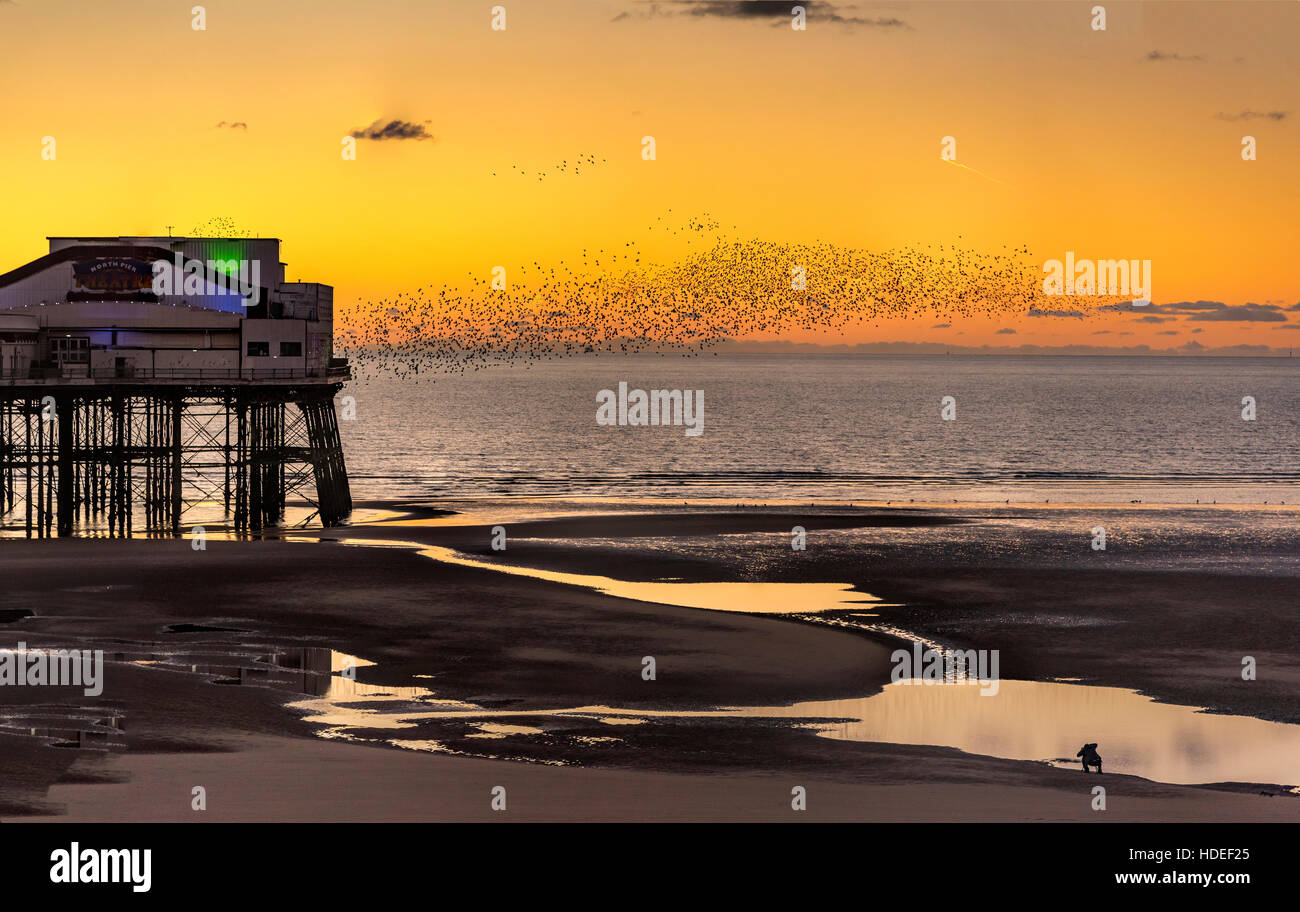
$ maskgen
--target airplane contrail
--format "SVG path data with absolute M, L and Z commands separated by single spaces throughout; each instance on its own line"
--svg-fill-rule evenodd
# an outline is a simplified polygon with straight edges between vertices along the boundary
M 977 169 L 950 159 L 941 159 L 962 168 L 973 172 L 989 180 L 1002 185 L 1004 182 L 990 176 Z

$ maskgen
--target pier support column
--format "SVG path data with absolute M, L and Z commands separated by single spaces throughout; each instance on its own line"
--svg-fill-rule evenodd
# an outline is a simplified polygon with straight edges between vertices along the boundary
M 287 500 L 298 495 L 316 504 L 319 521 L 327 527 L 345 523 L 352 505 L 333 395 L 339 388 L 333 384 L 246 388 L 148 388 L 126 383 L 93 388 L 44 386 L 0 390 L 0 526 L 24 530 L 29 537 L 70 536 L 75 530 L 93 528 L 112 537 L 126 537 L 136 530 L 152 534 L 179 534 L 188 509 L 201 505 L 223 507 L 238 532 L 256 532 L 284 521 Z
M 57 448 L 57 485 L 58 489 L 57 518 L 57 532 L 60 537 L 71 536 L 75 517 L 76 475 L 74 461 L 75 431 L 75 414 L 76 400 L 70 396 L 56 397 L 58 435 Z
M 339 431 L 332 396 L 315 396 L 299 400 L 298 405 L 303 414 L 306 425 L 310 458 L 316 483 L 318 511 L 322 525 L 327 527 L 341 525 L 352 511 L 352 504 Z
M 170 502 L 171 510 L 170 523 L 173 534 L 179 535 L 181 531 L 181 519 L 183 499 L 182 490 L 183 479 L 182 470 L 182 413 L 185 399 L 177 397 L 170 403 L 171 409 L 171 481 Z

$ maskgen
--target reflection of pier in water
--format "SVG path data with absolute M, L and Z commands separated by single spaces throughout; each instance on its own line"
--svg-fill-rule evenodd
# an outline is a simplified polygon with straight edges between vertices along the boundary
M 126 651 L 106 655 L 106 659 L 167 671 L 177 671 L 208 676 L 214 685 L 275 687 L 302 694 L 322 696 L 329 692 L 334 673 L 345 671 L 350 660 L 354 668 L 368 663 L 319 647 L 275 647 L 264 650 L 197 646 L 186 650 Z
M 339 691 L 337 682 L 350 682 L 338 673 L 372 663 L 323 648 L 309 647 L 227 648 L 220 645 L 197 644 L 190 649 L 144 648 L 137 650 L 105 651 L 104 660 L 134 664 L 146 668 L 206 676 L 213 685 L 270 687 L 319 698 Z M 124 716 L 111 708 L 50 703 L 0 709 L 0 734 L 33 737 L 54 748 L 106 751 L 126 749 Z
M 125 748 L 122 717 L 112 710 L 99 707 L 71 707 L 58 704 L 30 705 L 0 712 L 0 734 L 25 736 L 40 739 L 51 747 L 106 751 Z

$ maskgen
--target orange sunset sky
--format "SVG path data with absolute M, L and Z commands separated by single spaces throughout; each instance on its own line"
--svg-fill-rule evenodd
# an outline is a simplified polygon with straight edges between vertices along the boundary
M 646 229 L 671 209 L 674 219 L 709 213 L 733 235 L 786 242 L 819 241 L 870 249 L 954 243 L 981 250 L 1028 245 L 1036 262 L 1065 256 L 1151 260 L 1159 323 L 1124 313 L 1069 319 L 1009 315 L 932 328 L 934 318 L 887 322 L 821 341 L 931 341 L 958 344 L 1287 346 L 1299 341 L 1300 269 L 1296 246 L 1300 201 L 1300 2 L 1106 3 L 1107 30 L 1091 29 L 1093 2 L 808 4 L 808 29 L 794 32 L 788 12 L 766 16 L 737 4 L 617 0 L 503 0 L 507 29 L 494 32 L 490 2 L 215 0 L 205 4 L 206 30 L 195 31 L 189 0 L 0 0 L 0 167 L 4 188 L 0 272 L 41 256 L 51 235 L 181 234 L 217 216 L 257 235 L 281 237 L 289 277 L 333 284 L 338 306 L 488 274 L 493 265 L 580 259 L 580 251 L 637 242 L 647 257 L 668 263 L 687 251 L 680 240 Z M 395 119 L 423 128 L 430 138 L 358 139 L 356 161 L 341 158 L 341 139 L 361 127 Z M 1209 320 L 1168 306 L 1198 299 L 1227 304 Z M 575 176 L 554 166 L 588 154 L 598 161 Z M 955 137 L 960 168 L 939 158 L 942 137 Z M 641 159 L 644 135 L 657 139 L 657 160 Z M 1257 139 L 1257 161 L 1241 159 L 1245 135 Z M 41 157 L 46 136 L 57 141 L 55 161 Z

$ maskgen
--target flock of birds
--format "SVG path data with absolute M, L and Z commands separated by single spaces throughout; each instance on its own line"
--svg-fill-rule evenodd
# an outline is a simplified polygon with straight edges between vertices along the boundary
M 191 229 L 188 236 L 198 238 L 252 238 L 252 232 L 239 227 L 233 218 L 220 216 L 210 218 Z
M 722 233 L 716 220 L 706 216 L 675 223 L 671 217 L 650 227 L 688 240 L 687 254 L 671 264 L 647 263 L 636 243 L 581 252 L 581 262 L 546 265 L 536 262 L 515 265 L 504 287 L 494 287 L 493 276 L 468 274 L 463 283 L 425 286 L 393 297 L 364 302 L 336 314 L 336 349 L 350 358 L 358 379 L 385 375 L 418 382 L 444 374 L 463 374 L 499 364 L 530 364 L 584 354 L 658 353 L 698 356 L 728 340 L 756 336 L 776 338 L 793 331 L 841 332 L 898 318 L 1010 316 L 1060 303 L 1041 292 L 1042 273 L 1026 247 L 988 253 L 953 245 L 914 247 L 877 252 L 825 243 L 782 243 L 758 239 L 737 240 Z M 1111 301 L 1096 297 L 1093 306 Z
M 597 159 L 594 155 L 587 153 L 581 153 L 572 160 L 566 159 L 550 167 L 550 171 L 573 176 L 580 176 L 583 167 L 590 169 L 607 162 L 605 158 Z M 529 171 L 520 168 L 517 163 L 511 165 L 512 172 L 524 177 L 529 176 Z M 540 170 L 533 173 L 539 182 L 546 178 L 548 171 Z M 498 176 L 495 170 L 490 173 L 494 177 Z

